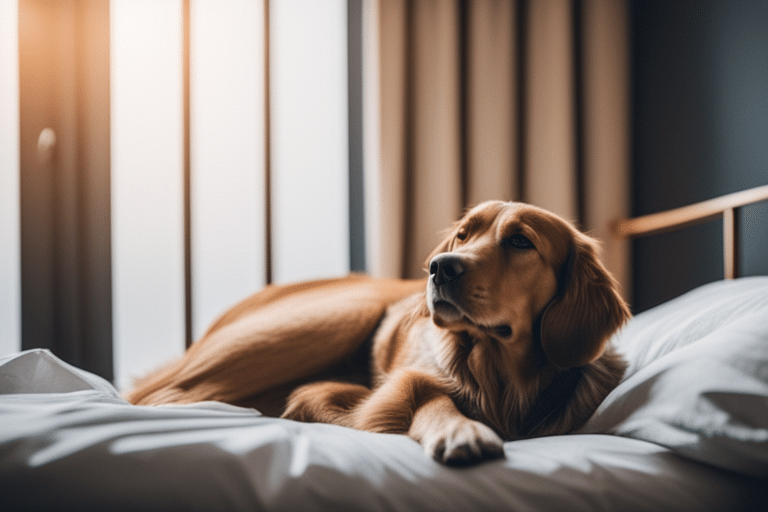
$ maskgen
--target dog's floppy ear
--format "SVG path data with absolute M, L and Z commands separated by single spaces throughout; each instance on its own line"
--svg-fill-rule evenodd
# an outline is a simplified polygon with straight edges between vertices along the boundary
M 601 356 L 610 337 L 630 316 L 628 307 L 618 292 L 616 282 L 597 257 L 596 243 L 584 235 L 578 235 L 563 266 L 558 281 L 558 293 L 543 313 L 541 324 L 541 342 L 546 356 L 559 368 L 572 368 L 590 363 Z

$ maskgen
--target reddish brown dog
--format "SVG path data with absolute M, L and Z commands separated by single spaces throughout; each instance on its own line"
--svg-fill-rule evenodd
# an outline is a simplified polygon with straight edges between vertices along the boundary
M 485 202 L 469 211 L 426 261 L 430 277 L 425 281 L 379 280 L 360 276 L 267 288 L 227 311 L 178 361 L 143 379 L 127 398 L 135 404 L 179 403 L 214 400 L 252 407 L 291 419 L 332 423 L 368 431 L 406 434 L 421 443 L 427 454 L 444 463 L 463 464 L 503 455 L 503 440 L 568 433 L 583 424 L 623 375 L 626 365 L 608 344 L 609 337 L 629 318 L 629 310 L 617 291 L 615 281 L 597 258 L 596 242 L 553 213 L 522 203 Z

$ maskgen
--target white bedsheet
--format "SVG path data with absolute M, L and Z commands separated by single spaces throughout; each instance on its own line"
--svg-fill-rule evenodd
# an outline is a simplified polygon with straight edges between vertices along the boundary
M 687 432 L 685 423 L 702 398 L 662 389 L 679 371 L 674 369 L 685 363 L 712 359 L 713 334 L 734 321 L 733 314 L 701 331 L 702 350 L 692 350 L 693 338 L 675 347 L 648 326 L 666 321 L 695 304 L 709 304 L 727 288 L 729 302 L 751 294 L 768 299 L 768 279 L 753 280 L 693 294 L 692 298 L 636 318 L 616 339 L 617 346 L 637 360 L 648 358 L 642 365 L 634 364 L 627 379 L 607 400 L 581 433 L 505 443 L 505 458 L 469 468 L 446 468 L 426 457 L 418 444 L 403 436 L 367 433 L 330 425 L 301 423 L 264 417 L 255 411 L 212 402 L 184 406 L 140 407 L 127 404 L 107 381 L 66 364 L 45 350 L 26 351 L 0 359 L 0 510 L 335 510 L 461 510 L 571 511 L 692 510 L 768 510 L 768 487 L 760 442 L 768 426 L 762 422 L 768 406 L 766 360 L 768 337 L 754 322 L 762 310 L 747 307 L 748 330 L 752 337 L 725 339 L 731 348 L 741 343 L 750 350 L 744 362 L 732 354 L 726 363 L 752 375 L 744 379 L 749 402 L 724 400 L 711 386 L 700 385 L 704 397 L 719 396 L 714 405 L 736 403 L 735 409 L 705 407 L 702 413 L 721 419 L 680 444 L 660 423 Z M 755 455 L 742 468 L 735 457 L 721 457 L 741 440 Z M 634 346 L 627 336 L 665 346 L 652 356 Z M 730 379 L 729 390 L 743 398 L 745 391 Z M 720 430 L 724 409 L 732 421 Z M 751 413 L 742 415 L 745 402 Z M 674 414 L 684 410 L 683 421 Z
M 606 435 L 571 435 L 506 443 L 506 458 L 471 468 L 446 468 L 425 457 L 418 444 L 403 436 L 366 433 L 330 425 L 301 423 L 264 417 L 254 411 L 212 402 L 184 406 L 138 407 L 125 403 L 109 385 L 101 381 L 102 389 L 82 389 L 87 380 L 46 351 L 32 351 L 20 354 L 0 367 L 0 381 L 6 390 L 10 381 L 15 393 L 0 395 L 0 483 L 0 509 L 8 510 L 334 510 L 734 510 L 751 487 L 744 479 L 679 457 L 667 449 L 648 442 Z M 30 381 L 24 371 L 32 371 L 40 378 Z M 38 383 L 28 390 L 24 381 Z

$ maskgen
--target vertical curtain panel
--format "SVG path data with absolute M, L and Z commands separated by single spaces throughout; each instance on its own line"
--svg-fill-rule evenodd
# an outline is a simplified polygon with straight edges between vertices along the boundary
M 488 199 L 524 201 L 546 208 L 571 220 L 604 241 L 604 259 L 629 294 L 628 249 L 609 235 L 610 220 L 628 213 L 629 129 L 628 23 L 626 2 L 615 0 L 390 0 L 378 2 L 374 10 L 377 59 L 368 65 L 376 66 L 378 111 L 378 211 L 374 217 L 382 240 L 370 260 L 373 274 L 410 277 L 422 276 L 424 259 L 440 238 L 440 233 L 461 215 L 465 208 Z

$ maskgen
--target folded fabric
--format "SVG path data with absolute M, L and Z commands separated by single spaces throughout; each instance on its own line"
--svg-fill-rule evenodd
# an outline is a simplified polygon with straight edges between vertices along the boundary
M 712 283 L 636 316 L 615 338 L 614 342 L 630 363 L 626 378 L 604 401 L 587 424 L 581 429 L 580 433 L 608 433 L 652 442 L 669 448 L 687 457 L 722 468 L 759 477 L 768 477 L 768 277 L 757 277 Z

